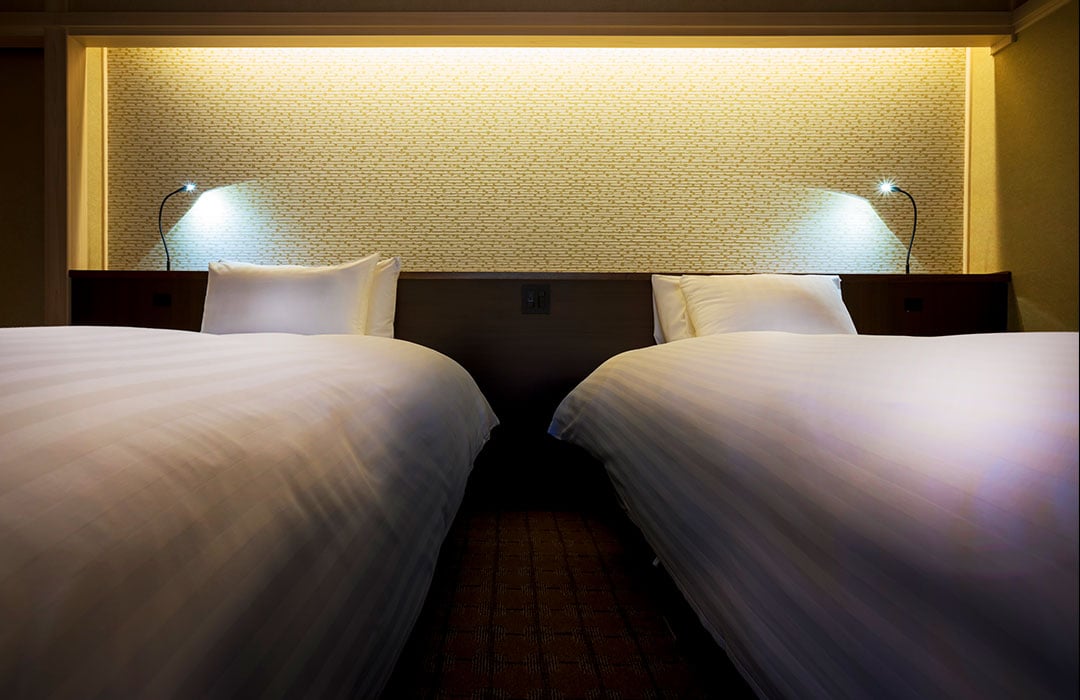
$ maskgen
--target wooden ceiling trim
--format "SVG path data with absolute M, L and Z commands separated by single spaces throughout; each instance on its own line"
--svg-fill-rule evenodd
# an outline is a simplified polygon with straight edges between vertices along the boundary
M 262 35 L 303 36 L 514 36 L 731 37 L 844 37 L 856 36 L 999 37 L 1012 33 L 1012 12 L 717 12 L 633 13 L 599 12 L 567 13 L 529 12 L 496 13 L 484 12 L 353 12 L 349 13 L 187 12 L 0 13 L 0 32 L 12 34 L 43 33 L 46 27 L 62 28 L 73 36 L 258 36 Z

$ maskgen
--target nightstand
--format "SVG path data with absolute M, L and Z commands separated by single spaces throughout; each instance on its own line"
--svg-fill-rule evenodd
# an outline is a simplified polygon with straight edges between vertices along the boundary
M 843 296 L 860 334 L 929 336 L 995 332 L 1006 332 L 1008 323 L 1008 305 L 1011 276 L 1009 272 L 986 274 L 841 275 Z
M 71 282 L 71 324 L 78 325 L 134 326 L 199 331 L 201 325 L 207 278 L 207 271 L 103 271 L 73 270 L 69 272 Z

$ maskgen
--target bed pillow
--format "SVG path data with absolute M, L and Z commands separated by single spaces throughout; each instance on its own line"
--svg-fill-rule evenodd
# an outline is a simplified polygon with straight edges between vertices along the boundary
M 684 276 L 679 283 L 686 300 L 688 317 L 697 336 L 745 331 L 780 331 L 809 334 L 855 334 L 856 330 L 839 290 L 838 276 L 765 274 L 747 275 Z
M 366 333 L 370 335 L 385 337 L 393 337 L 396 302 L 397 283 L 401 267 L 401 260 L 399 256 L 377 262 L 374 273 L 374 278 L 368 306 Z
M 210 263 L 202 327 L 203 332 L 216 334 L 274 332 L 302 334 L 363 334 L 367 324 L 368 304 L 375 267 L 379 257 L 377 253 L 356 261 L 339 265 L 311 267 L 288 265 L 278 266 L 231 262 Z
M 693 337 L 694 333 L 687 314 L 685 297 L 680 287 L 680 276 L 655 274 L 651 276 L 653 297 L 654 325 L 654 338 L 658 344 Z

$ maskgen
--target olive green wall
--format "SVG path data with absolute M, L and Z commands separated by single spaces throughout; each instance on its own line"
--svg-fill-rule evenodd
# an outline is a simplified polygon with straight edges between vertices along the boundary
M 1012 326 L 1024 330 L 1078 330 L 1078 229 L 1078 1 L 1074 0 L 1020 34 L 1017 41 L 993 56 L 993 115 L 982 112 L 982 121 L 973 123 L 972 212 L 969 254 L 970 272 L 1012 271 L 1017 304 Z M 994 135 L 990 143 L 976 141 L 979 133 L 988 131 Z

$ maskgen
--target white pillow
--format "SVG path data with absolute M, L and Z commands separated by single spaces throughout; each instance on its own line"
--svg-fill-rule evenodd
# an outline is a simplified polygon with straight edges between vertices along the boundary
M 838 276 L 765 274 L 745 275 L 685 276 L 679 282 L 686 301 L 689 319 L 697 336 L 746 331 L 780 331 L 809 334 L 855 334 L 856 330 L 839 290 Z
M 371 293 L 369 298 L 366 327 L 366 333 L 370 335 L 393 338 L 394 333 L 394 324 L 396 304 L 396 295 L 397 283 L 401 267 L 401 257 L 393 257 L 376 263 Z
M 331 266 L 312 267 L 288 265 L 278 266 L 231 262 L 210 263 L 202 327 L 203 332 L 216 334 L 274 332 L 305 334 L 348 334 L 363 333 L 367 323 L 368 303 L 374 271 L 379 255 L 375 253 L 354 262 Z
M 689 321 L 684 295 L 680 287 L 680 276 L 655 274 L 651 276 L 653 297 L 654 323 L 654 338 L 658 344 L 693 337 L 694 333 Z

